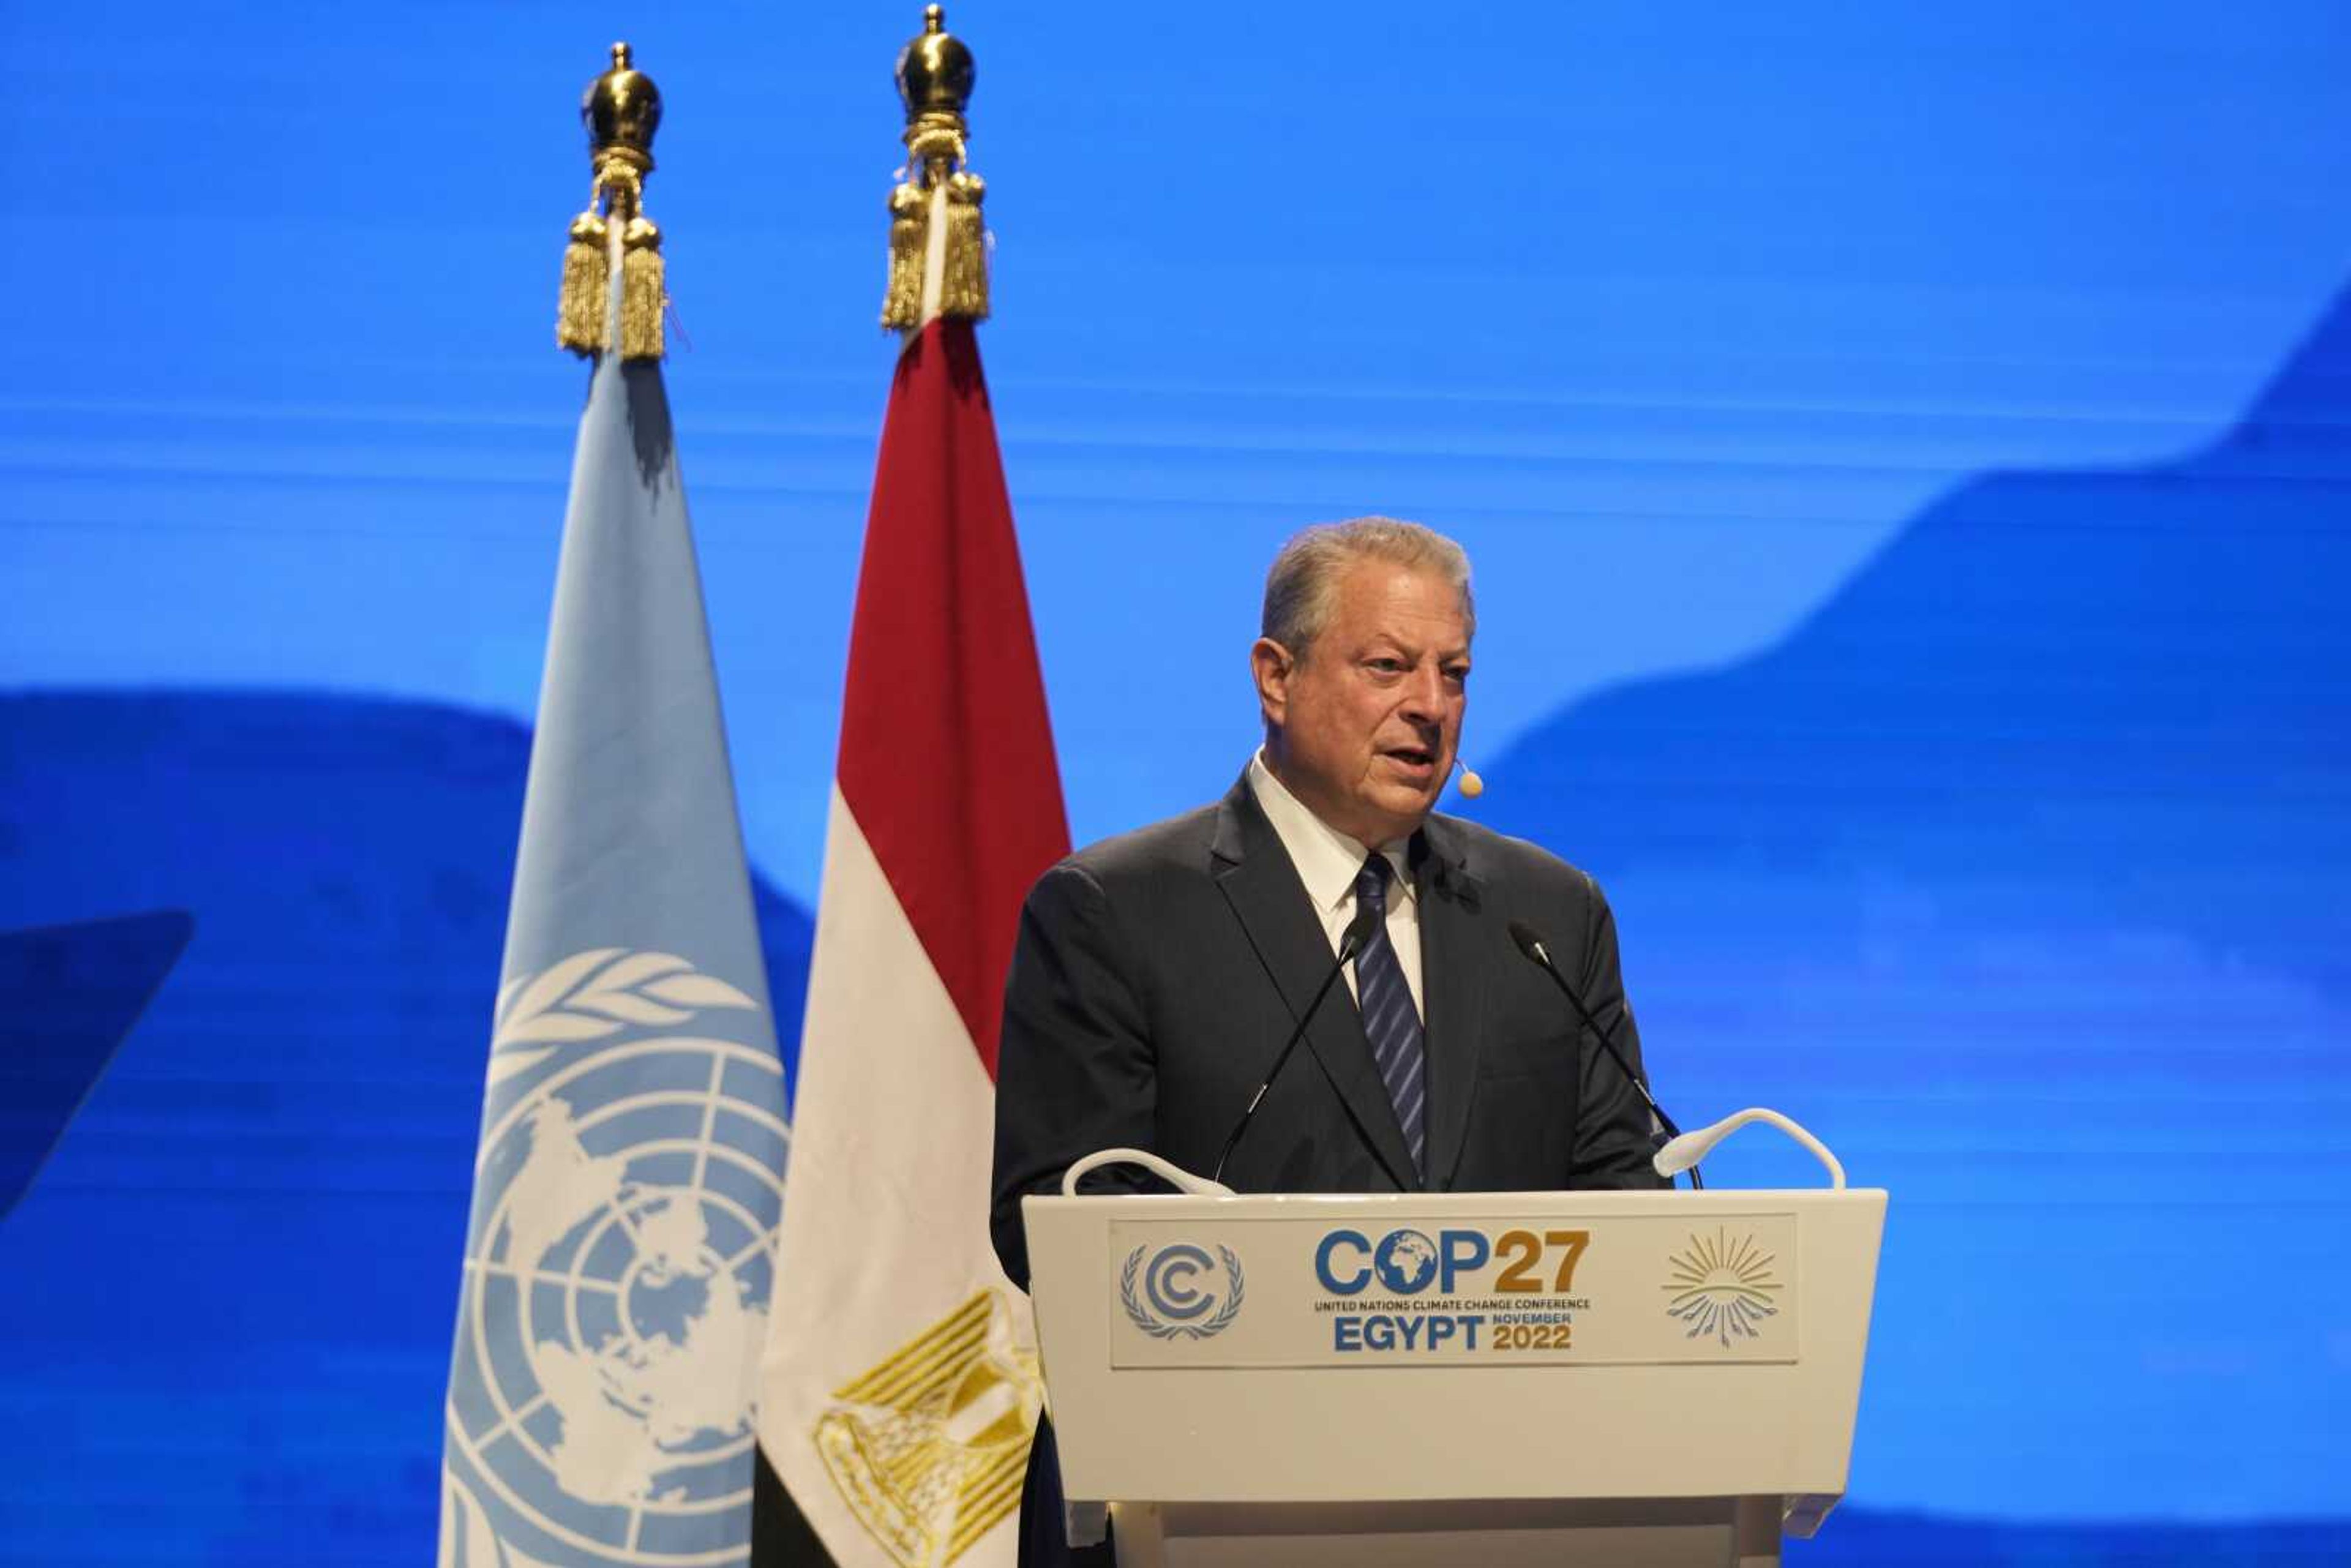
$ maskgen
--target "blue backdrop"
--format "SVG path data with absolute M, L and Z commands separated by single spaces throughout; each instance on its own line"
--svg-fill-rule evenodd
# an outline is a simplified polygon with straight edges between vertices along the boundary
M 1254 741 L 1245 658 L 1263 560 L 1301 523 L 1381 509 L 1453 531 L 1477 560 L 1482 623 L 1467 744 L 1493 787 L 1468 812 L 1585 863 L 1612 891 L 1658 1086 L 1687 1122 L 1761 1101 L 1801 1116 L 1894 1197 L 1850 1504 L 1813 1561 L 2221 1561 L 2345 1551 L 2351 1079 L 2351 15 L 2335 3 L 1415 7 L 1381 0 L 1350 8 L 955 6 L 981 62 L 973 150 L 998 242 L 988 356 L 1075 833 L 1087 839 L 1212 798 Z M 184 907 L 195 936 L 0 1246 L 0 1563 L 307 1562 L 414 1563 L 431 1551 L 443 1391 L 487 1029 L 581 372 L 549 343 L 561 237 L 587 187 L 573 106 L 611 37 L 629 37 L 670 102 L 648 208 L 665 226 L 680 322 L 669 372 L 781 1024 L 797 1020 L 864 499 L 892 343 L 874 329 L 898 113 L 888 69 L 920 8 L 241 7 L 229 15 L 99 4 L 0 14 L 13 236 L 0 251 L 12 359 L 0 416 L 0 928 Z M 1759 1134 L 1718 1155 L 1717 1183 L 1812 1179 Z

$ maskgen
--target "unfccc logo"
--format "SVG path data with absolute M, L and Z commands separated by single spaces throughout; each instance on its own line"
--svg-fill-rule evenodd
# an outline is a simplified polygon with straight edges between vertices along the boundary
M 1137 1247 L 1127 1259 L 1121 1272 L 1121 1297 L 1126 1314 L 1137 1329 L 1155 1339 L 1207 1339 L 1230 1325 L 1243 1303 L 1244 1280 L 1240 1260 L 1231 1249 L 1218 1245 L 1214 1257 L 1204 1248 L 1189 1243 L 1176 1243 L 1159 1249 L 1144 1264 L 1149 1246 Z

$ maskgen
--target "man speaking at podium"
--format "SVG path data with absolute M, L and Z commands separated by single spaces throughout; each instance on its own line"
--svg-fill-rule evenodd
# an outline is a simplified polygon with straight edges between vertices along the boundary
M 1650 1168 L 1653 1126 L 1639 1093 L 1510 935 L 1514 921 L 1532 930 L 1592 1016 L 1639 1071 L 1638 1038 L 1625 1001 L 1613 915 L 1592 879 L 1552 853 L 1433 810 L 1454 768 L 1476 630 L 1468 560 L 1455 542 L 1418 525 L 1375 517 L 1309 528 L 1283 548 L 1268 573 L 1260 636 L 1249 650 L 1265 742 L 1222 801 L 1081 850 L 1043 875 L 1027 900 L 1008 985 L 999 1062 L 991 1227 L 996 1250 L 1015 1282 L 1029 1282 L 1020 1198 L 1057 1190 L 1072 1162 L 1105 1146 L 1137 1146 L 1206 1176 L 1238 1131 L 1221 1178 L 1244 1192 L 1489 1191 L 1667 1186 Z M 1023 1562 L 1061 1560 L 1050 1432 L 1041 1432 L 1023 1505 Z M 1305 1033 L 1242 1130 L 1243 1114 L 1302 1019 Z M 1087 1187 L 1134 1189 L 1150 1178 L 1122 1166 L 1088 1177 Z M 1338 968 L 1346 985 L 1313 1002 Z

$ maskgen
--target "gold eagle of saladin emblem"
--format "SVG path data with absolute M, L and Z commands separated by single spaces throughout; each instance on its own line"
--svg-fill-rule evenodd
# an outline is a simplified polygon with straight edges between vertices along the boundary
M 1037 1356 L 1017 1343 L 1010 1307 L 996 1290 L 983 1289 L 872 1369 L 834 1391 L 834 1404 L 818 1419 L 813 1435 L 820 1457 L 849 1507 L 901 1568 L 940 1568 L 955 1561 L 1016 1508 L 1043 1396 Z

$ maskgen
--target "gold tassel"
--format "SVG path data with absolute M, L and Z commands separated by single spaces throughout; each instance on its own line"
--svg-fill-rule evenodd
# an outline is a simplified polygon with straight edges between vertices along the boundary
M 885 329 L 904 329 L 919 325 L 925 256 L 928 202 L 919 186 L 911 182 L 895 186 L 890 196 L 890 267 L 881 323 Z
M 652 221 L 640 215 L 630 220 L 623 233 L 623 266 L 619 350 L 623 360 L 660 360 L 664 354 L 664 313 L 666 300 L 660 230 Z
M 943 317 L 985 321 L 989 313 L 986 235 L 981 210 L 985 183 L 977 175 L 958 172 L 949 179 L 947 188 L 947 226 L 940 307 Z
M 565 256 L 557 326 L 558 345 L 583 355 L 591 355 L 604 349 L 610 278 L 606 221 L 591 210 L 580 214 L 572 223 Z

